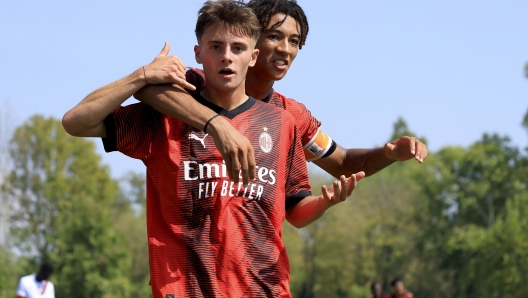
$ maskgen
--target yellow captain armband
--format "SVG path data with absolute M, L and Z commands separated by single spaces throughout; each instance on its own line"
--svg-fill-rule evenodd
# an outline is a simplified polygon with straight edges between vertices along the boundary
M 313 161 L 321 158 L 329 151 L 332 146 L 332 140 L 329 136 L 324 133 L 319 129 L 315 135 L 309 142 L 304 145 L 303 150 L 304 148 L 305 159 L 308 161 Z

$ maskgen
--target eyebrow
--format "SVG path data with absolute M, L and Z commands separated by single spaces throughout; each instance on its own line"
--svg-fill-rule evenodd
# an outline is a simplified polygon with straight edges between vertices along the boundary
M 206 43 L 224 44 L 226 43 L 223 41 L 215 40 L 211 40 Z M 246 43 L 240 42 L 235 42 L 232 44 L 239 46 L 243 46 L 247 47 L 248 45 Z
M 269 28 L 271 29 L 266 30 L 266 32 L 271 32 L 284 34 L 284 32 L 278 29 L 274 28 Z M 300 34 L 294 33 L 296 34 L 291 35 L 294 37 L 300 38 Z

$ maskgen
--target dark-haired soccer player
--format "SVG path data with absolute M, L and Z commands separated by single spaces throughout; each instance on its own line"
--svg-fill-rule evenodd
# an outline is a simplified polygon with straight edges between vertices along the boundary
M 102 136 L 106 151 L 118 151 L 143 161 L 147 167 L 147 221 L 151 283 L 153 297 L 289 297 L 289 266 L 285 248 L 281 238 L 282 224 L 285 218 L 295 226 L 302 227 L 320 216 L 333 200 L 341 200 L 350 194 L 356 183 L 355 174 L 347 179 L 343 176 L 329 189 L 323 188 L 324 195 L 316 197 L 310 195 L 307 170 L 302 147 L 292 115 L 284 110 L 257 100 L 246 95 L 244 84 L 248 67 L 254 65 L 258 52 L 254 47 L 260 33 L 259 23 L 252 10 L 235 1 L 222 0 L 215 2 L 207 1 L 200 10 L 196 28 L 198 44 L 195 48 L 196 61 L 203 65 L 207 81 L 202 92 L 194 93 L 195 101 L 216 112 L 210 119 L 224 119 L 244 135 L 255 149 L 257 175 L 247 186 L 229 181 L 226 167 L 209 134 L 208 124 L 198 128 L 163 114 L 142 103 L 120 107 L 121 103 L 147 83 L 165 80 L 165 62 L 156 59 L 149 65 L 139 69 L 127 77 L 94 91 L 63 117 L 63 125 L 70 134 L 81 136 Z
M 427 157 L 427 147 L 415 137 L 403 137 L 385 145 L 384 147 L 372 149 L 343 149 L 319 129 L 320 124 L 302 104 L 280 94 L 273 89 L 274 82 L 283 78 L 292 64 L 299 50 L 305 43 L 309 28 L 306 16 L 295 0 L 250 0 L 248 6 L 255 12 L 262 26 L 261 35 L 255 47 L 260 50 L 255 66 L 249 69 L 246 79 L 246 92 L 252 97 L 285 109 L 295 117 L 307 158 L 335 177 L 364 171 L 367 175 L 371 175 L 397 161 L 415 159 L 421 163 Z M 203 86 L 203 73 L 195 68 L 187 72 L 187 77 L 193 85 L 186 82 L 185 65 L 181 63 L 178 70 L 171 73 L 173 85 L 149 85 L 134 96 L 162 112 L 201 128 L 215 112 L 193 102 L 192 98 L 182 88 L 192 91 L 195 85 L 199 91 Z M 210 122 L 211 134 L 221 153 L 225 158 L 227 167 L 231 177 L 238 180 L 238 171 L 242 169 L 242 177 L 253 179 L 254 167 L 253 152 L 247 141 L 223 119 L 215 119 Z M 178 60 L 177 56 L 165 56 L 158 59 Z M 168 46 L 163 53 L 168 53 Z
M 49 263 L 43 263 L 40 267 L 37 274 L 33 274 L 22 277 L 19 282 L 17 289 L 16 298 L 55 298 L 55 293 L 54 286 L 52 282 L 48 280 L 53 272 L 53 266 Z
M 387 297 L 394 298 L 412 298 L 414 297 L 412 293 L 406 290 L 402 279 L 398 278 L 396 278 L 391 281 L 392 294 Z

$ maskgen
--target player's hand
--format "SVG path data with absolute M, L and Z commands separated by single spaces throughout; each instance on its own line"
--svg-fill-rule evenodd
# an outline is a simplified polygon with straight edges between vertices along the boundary
M 428 153 L 427 146 L 415 137 L 404 136 L 392 142 L 386 144 L 384 148 L 385 154 L 388 158 L 399 161 L 405 161 L 413 158 L 422 164 Z
M 361 171 L 347 178 L 343 175 L 341 175 L 339 181 L 334 181 L 331 188 L 327 188 L 324 184 L 322 187 L 322 194 L 319 201 L 323 204 L 322 208 L 325 210 L 333 206 L 346 200 L 347 197 L 351 195 L 356 186 L 358 181 L 365 177 L 365 172 Z
M 217 117 L 210 122 L 207 130 L 213 138 L 216 146 L 226 163 L 226 167 L 229 177 L 233 182 L 238 183 L 241 177 L 244 185 L 245 186 L 255 179 L 255 173 L 256 167 L 253 148 L 248 139 L 237 130 L 226 120 L 222 117 Z
M 168 56 L 170 49 L 170 44 L 165 41 L 164 47 L 156 58 L 149 64 L 144 66 L 147 82 L 150 84 L 158 84 L 169 83 L 176 84 L 188 90 L 196 90 L 195 86 L 187 82 L 185 73 L 186 65 L 175 55 Z

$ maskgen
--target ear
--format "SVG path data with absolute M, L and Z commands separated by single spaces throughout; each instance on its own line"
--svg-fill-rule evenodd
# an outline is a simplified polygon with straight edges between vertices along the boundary
M 254 49 L 252 55 L 251 54 L 251 59 L 249 63 L 249 67 L 253 67 L 256 63 L 259 52 L 259 49 Z
M 203 64 L 201 56 L 201 49 L 199 45 L 195 45 L 194 48 L 195 55 L 195 59 L 198 64 Z

